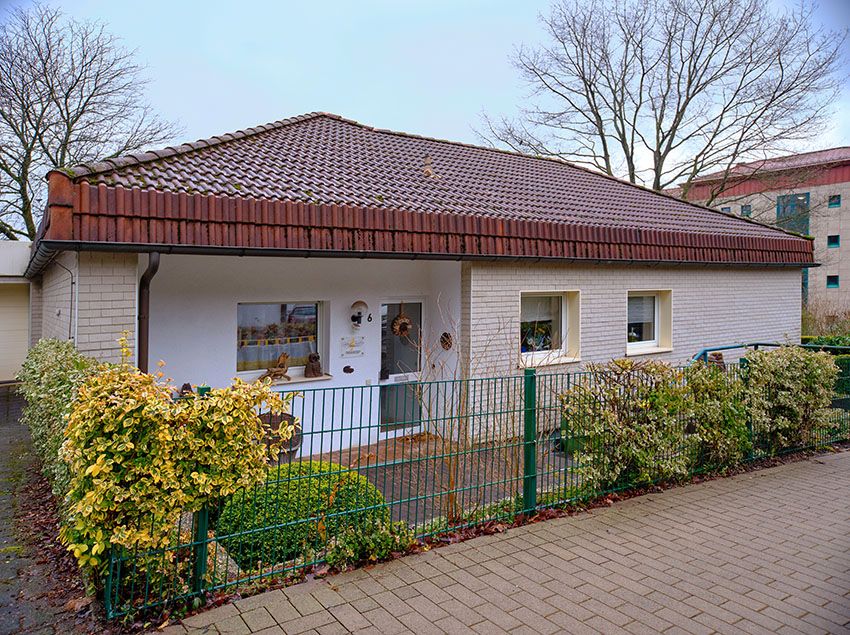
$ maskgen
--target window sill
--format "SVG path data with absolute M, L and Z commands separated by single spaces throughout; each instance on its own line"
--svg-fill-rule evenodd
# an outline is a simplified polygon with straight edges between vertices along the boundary
M 542 357 L 538 359 L 535 359 L 531 357 L 522 357 L 522 363 L 517 365 L 517 368 L 536 368 L 579 363 L 581 362 L 581 358 L 577 356 L 561 355 L 550 357 Z
M 271 387 L 278 387 L 296 384 L 309 383 L 325 381 L 333 379 L 333 375 L 328 374 L 324 374 L 318 377 L 306 377 L 302 375 L 290 375 L 290 380 L 279 380 L 272 382 Z M 262 373 L 252 371 L 248 372 L 237 373 L 237 377 L 248 383 L 254 382 L 259 378 Z
M 333 379 L 333 376 L 329 374 L 324 374 L 318 377 L 292 376 L 290 380 L 282 380 L 276 381 L 271 384 L 272 387 L 277 387 L 286 386 L 294 384 L 299 384 L 326 381 Z
M 628 349 L 627 347 L 626 357 L 642 356 L 673 352 L 673 347 L 646 347 L 648 348 Z

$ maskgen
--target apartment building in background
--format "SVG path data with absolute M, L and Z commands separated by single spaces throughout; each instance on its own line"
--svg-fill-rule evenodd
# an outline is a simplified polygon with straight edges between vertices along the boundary
M 698 178 L 684 195 L 687 200 L 712 206 L 730 214 L 773 224 L 788 230 L 814 237 L 814 259 L 822 266 L 802 270 L 802 300 L 832 308 L 850 308 L 850 146 L 829 149 L 780 157 L 736 165 L 729 174 L 715 173 Z

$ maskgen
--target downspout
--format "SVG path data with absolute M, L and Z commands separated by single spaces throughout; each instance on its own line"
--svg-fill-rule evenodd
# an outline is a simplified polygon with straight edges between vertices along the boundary
M 160 262 L 160 253 L 151 251 L 147 267 L 140 279 L 138 303 L 138 367 L 141 372 L 147 373 L 149 369 L 149 328 L 150 306 L 150 283 L 158 270 Z

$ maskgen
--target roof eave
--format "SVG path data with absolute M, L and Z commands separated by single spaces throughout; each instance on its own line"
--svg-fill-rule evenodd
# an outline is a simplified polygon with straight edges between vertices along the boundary
M 56 253 L 64 251 L 87 251 L 117 253 L 155 253 L 165 254 L 252 257 L 270 257 L 331 258 L 416 260 L 443 261 L 569 263 L 582 264 L 678 266 L 686 265 L 731 268 L 806 268 L 819 267 L 821 263 L 807 262 L 714 261 L 651 259 L 621 259 L 503 255 L 474 255 L 445 253 L 373 251 L 369 250 L 355 251 L 271 248 L 223 247 L 165 244 L 41 240 L 30 264 L 31 269 L 37 261 L 45 266 Z M 28 269 L 25 275 L 30 279 L 37 274 L 38 265 L 32 270 Z

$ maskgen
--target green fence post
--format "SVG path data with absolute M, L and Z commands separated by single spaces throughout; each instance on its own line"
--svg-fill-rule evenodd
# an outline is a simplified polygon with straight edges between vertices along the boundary
M 104 608 L 107 619 L 111 619 L 113 615 L 112 594 L 114 569 L 113 550 L 110 548 L 107 553 L 107 557 L 108 567 L 104 583 Z
M 753 459 L 755 455 L 756 443 L 756 435 L 753 427 L 751 414 L 748 407 L 745 410 L 746 426 L 748 431 L 750 442 L 749 448 L 747 454 L 746 460 L 749 461 Z M 749 379 L 748 376 L 748 369 L 749 361 L 745 356 L 739 359 L 739 371 L 741 380 L 744 387 L 745 393 Z
M 523 513 L 530 513 L 536 510 L 537 504 L 537 473 L 536 456 L 537 436 L 536 413 L 537 406 L 536 391 L 536 371 L 532 368 L 526 368 L 524 374 L 524 452 L 523 475 Z
M 193 594 L 198 595 L 202 594 L 204 590 L 204 586 L 207 569 L 209 512 L 209 511 L 206 506 L 193 514 L 193 535 L 192 548 L 193 558 L 192 581 L 192 590 Z

